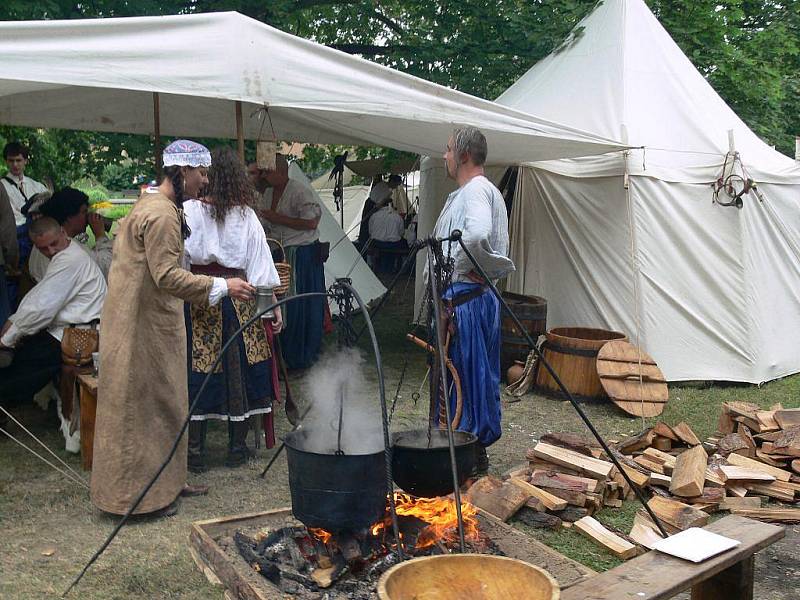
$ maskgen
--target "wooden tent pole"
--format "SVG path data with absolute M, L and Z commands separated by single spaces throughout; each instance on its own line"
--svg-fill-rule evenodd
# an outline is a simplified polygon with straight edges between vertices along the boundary
M 240 160 L 244 163 L 245 157 L 245 150 L 243 126 L 242 107 L 241 101 L 235 101 L 236 128 L 238 147 L 238 152 Z
M 159 93 L 154 91 L 153 96 L 154 133 L 155 171 L 156 169 L 157 180 L 160 180 L 162 175 L 162 148 L 160 130 L 160 106 Z

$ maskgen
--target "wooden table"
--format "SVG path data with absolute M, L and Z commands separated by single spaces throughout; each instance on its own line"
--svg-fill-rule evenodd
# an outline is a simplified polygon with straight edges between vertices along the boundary
M 753 600 L 753 570 L 755 553 L 784 537 L 784 529 L 778 526 L 759 522 L 731 514 L 709 525 L 705 529 L 742 542 L 736 548 L 700 563 L 693 563 L 654 551 L 650 551 L 615 568 L 592 577 L 562 592 L 561 600 L 664 600 L 690 588 L 692 600 Z
M 84 470 L 91 470 L 93 458 L 93 445 L 97 398 L 97 377 L 92 374 L 78 374 L 77 379 L 80 390 L 80 443 L 81 465 Z

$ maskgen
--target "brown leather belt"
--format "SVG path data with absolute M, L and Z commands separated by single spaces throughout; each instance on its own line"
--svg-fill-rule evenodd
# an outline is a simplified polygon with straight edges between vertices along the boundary
M 244 277 L 244 271 L 240 269 L 228 268 L 215 262 L 207 265 L 191 265 L 190 269 L 192 273 L 216 277 L 229 278 L 240 277 Z
M 469 292 L 458 295 L 451 299 L 447 299 L 443 300 L 444 305 L 449 308 L 454 308 L 477 298 L 483 294 L 489 289 L 488 286 L 480 286 L 480 287 Z

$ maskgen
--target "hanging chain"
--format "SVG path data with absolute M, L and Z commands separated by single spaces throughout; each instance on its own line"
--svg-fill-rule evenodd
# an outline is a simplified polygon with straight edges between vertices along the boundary
M 354 309 L 353 296 L 345 286 L 341 285 L 334 285 L 332 288 L 333 299 L 337 304 L 339 313 L 338 326 L 338 340 L 340 347 L 352 347 L 358 339 L 358 335 L 353 326 L 353 317 Z M 351 280 L 347 278 L 339 278 L 336 283 L 344 283 L 351 285 Z

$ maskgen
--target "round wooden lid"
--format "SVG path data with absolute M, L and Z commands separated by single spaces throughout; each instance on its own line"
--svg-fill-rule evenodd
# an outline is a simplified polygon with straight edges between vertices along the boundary
M 597 357 L 596 368 L 602 385 L 611 400 L 623 410 L 631 415 L 649 417 L 661 414 L 669 396 L 668 388 L 663 375 L 653 359 L 647 354 L 628 342 L 620 340 L 606 343 L 600 350 Z

